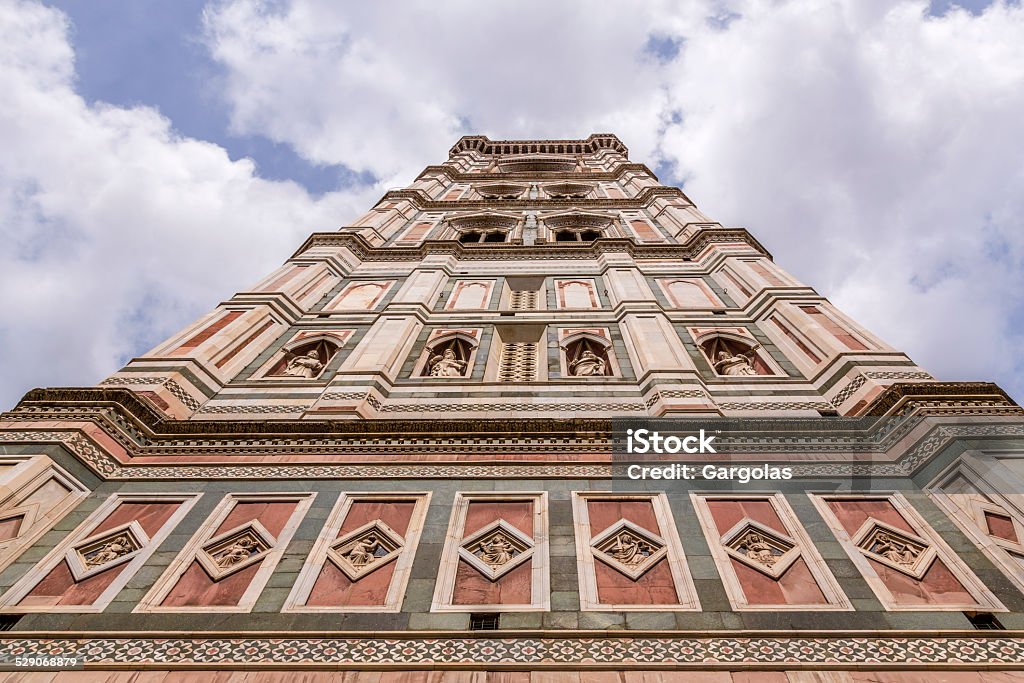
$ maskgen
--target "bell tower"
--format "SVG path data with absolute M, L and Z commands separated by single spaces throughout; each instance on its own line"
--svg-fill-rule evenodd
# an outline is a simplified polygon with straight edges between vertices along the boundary
M 467 135 L 404 189 L 390 190 L 364 214 L 334 231 L 311 234 L 281 266 L 94 387 L 35 389 L 0 421 L 0 662 L 27 655 L 76 657 L 85 669 L 182 669 L 239 682 L 255 669 L 347 671 L 355 681 L 494 681 L 689 680 L 697 670 L 738 682 L 748 675 L 844 676 L 870 669 L 874 680 L 901 680 L 899 669 L 957 670 L 958 674 L 1024 667 L 1024 413 L 992 383 L 940 382 L 781 268 L 753 234 L 704 215 L 681 189 L 664 185 L 610 133 L 574 140 L 499 140 Z M 716 451 L 630 459 L 620 446 L 625 422 L 685 435 L 714 435 Z

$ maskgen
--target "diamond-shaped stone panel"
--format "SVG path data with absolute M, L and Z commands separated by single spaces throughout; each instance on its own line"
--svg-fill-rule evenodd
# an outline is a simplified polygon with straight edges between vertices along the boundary
M 591 539 L 591 547 L 595 557 L 634 581 L 638 579 L 667 555 L 667 543 L 659 536 L 625 519 L 620 520 Z
M 382 567 L 399 556 L 404 547 L 405 540 L 384 522 L 378 519 L 364 525 L 338 539 L 328 550 L 328 558 L 353 582 Z
M 917 579 L 922 579 L 937 556 L 937 550 L 925 539 L 873 518 L 868 518 L 853 537 L 854 544 L 869 558 Z
M 500 518 L 464 539 L 459 549 L 459 556 L 493 582 L 527 560 L 532 556 L 534 547 L 533 539 Z
M 0 514 L 0 545 L 18 538 L 23 533 L 34 525 L 39 505 L 34 503 L 9 509 Z
M 794 539 L 750 518 L 744 518 L 728 531 L 721 539 L 724 548 L 729 555 L 746 565 L 774 579 L 780 578 L 792 565 L 800 555 L 800 551 Z
M 129 561 L 134 557 L 148 544 L 150 539 L 137 521 L 133 521 L 94 535 L 74 545 L 64 556 L 75 582 L 79 582 L 89 577 L 117 566 Z
M 197 554 L 196 559 L 211 578 L 215 581 L 219 581 L 263 559 L 276 545 L 277 541 L 258 520 L 253 520 L 210 539 L 204 544 Z

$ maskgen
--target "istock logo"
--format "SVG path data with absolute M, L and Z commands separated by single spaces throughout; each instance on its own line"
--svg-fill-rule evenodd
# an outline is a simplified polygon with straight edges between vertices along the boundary
M 627 429 L 627 453 L 634 454 L 654 453 L 659 454 L 676 454 L 681 452 L 686 454 L 709 453 L 717 453 L 712 443 L 716 439 L 715 435 L 706 436 L 705 429 L 700 429 L 698 434 L 693 434 L 682 437 L 671 435 L 663 437 L 659 432 L 646 429 Z

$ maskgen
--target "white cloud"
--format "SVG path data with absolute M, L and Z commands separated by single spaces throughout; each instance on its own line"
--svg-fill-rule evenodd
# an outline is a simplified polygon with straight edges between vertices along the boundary
M 121 358 L 141 352 L 277 266 L 313 230 L 329 230 L 358 212 L 376 191 L 360 198 L 331 193 L 314 202 L 299 185 L 258 179 L 250 160 L 230 161 L 224 150 L 213 144 L 176 136 L 169 122 L 152 109 L 87 105 L 73 90 L 74 65 L 65 16 L 54 10 L 23 1 L 0 3 L 0 171 L 0 305 L 4 313 L 0 330 L 0 404 L 7 408 L 32 386 L 90 385 L 116 369 Z

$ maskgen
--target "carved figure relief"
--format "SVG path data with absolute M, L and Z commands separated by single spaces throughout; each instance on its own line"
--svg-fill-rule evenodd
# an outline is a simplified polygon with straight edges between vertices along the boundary
M 134 557 L 149 543 L 149 539 L 137 520 L 87 538 L 70 549 L 65 556 L 65 560 L 75 581 L 79 581 L 122 564 Z
M 524 562 L 532 556 L 534 545 L 533 539 L 500 518 L 464 539 L 459 549 L 459 556 L 493 582 Z
M 861 552 L 871 559 L 917 579 L 922 579 L 937 556 L 937 549 L 923 538 L 876 519 L 868 517 L 853 537 L 853 542 Z
M 909 544 L 901 542 L 893 538 L 888 533 L 881 533 L 875 538 L 875 542 L 870 550 L 875 553 L 881 555 L 889 560 L 904 566 L 912 567 L 920 553 L 920 549 L 913 548 Z
M 458 358 L 455 352 L 452 348 L 447 348 L 442 353 L 433 355 L 428 362 L 429 370 L 429 375 L 433 377 L 449 377 L 462 376 L 467 366 L 467 362 Z
M 507 537 L 500 532 L 479 543 L 476 555 L 484 562 L 493 567 L 499 567 L 510 561 L 516 553 L 516 550 Z
M 667 543 L 658 535 L 648 531 L 625 519 L 619 521 L 592 539 L 591 546 L 595 557 L 634 581 L 638 579 L 667 555 Z
M 427 359 L 422 370 L 422 376 L 437 377 L 462 377 L 466 375 L 474 347 L 474 343 L 464 336 L 446 336 L 442 340 L 428 345 L 424 352 Z
M 289 376 L 311 378 L 315 377 L 319 374 L 323 367 L 319 353 L 316 349 L 312 349 L 303 356 L 292 355 L 282 375 Z
M 742 342 L 734 339 L 717 336 L 700 343 L 701 348 L 709 360 L 716 373 L 722 376 L 747 376 L 768 375 L 773 373 L 758 356 L 756 352 L 760 345 L 752 342 Z
M 615 536 L 614 544 L 608 548 L 607 553 L 624 564 L 631 565 L 640 564 L 655 552 L 652 545 L 635 536 L 624 531 Z
M 340 348 L 340 342 L 330 341 L 323 338 L 318 338 L 302 344 L 291 343 L 291 348 L 284 348 L 280 358 L 267 373 L 267 377 L 283 377 L 303 379 L 314 379 L 320 376 L 327 365 L 333 358 Z
M 728 555 L 748 566 L 776 580 L 780 578 L 801 555 L 801 551 L 795 539 L 748 517 L 740 521 L 721 537 L 721 542 Z
M 357 581 L 368 574 L 375 571 L 398 557 L 405 545 L 405 540 L 389 526 L 379 519 L 362 526 L 343 536 L 333 544 L 328 552 L 329 559 L 352 581 Z
M 755 532 L 748 533 L 743 542 L 746 548 L 746 553 L 747 557 L 764 565 L 770 567 L 774 565 L 776 560 L 773 550 L 764 540 L 762 536 Z
M 123 535 L 107 543 L 92 553 L 85 556 L 85 565 L 90 568 L 102 566 L 130 553 L 135 549 L 130 541 Z
M 568 335 L 562 343 L 565 355 L 565 367 L 569 375 L 577 377 L 594 376 L 606 376 L 611 375 L 611 364 L 608 354 L 611 343 L 595 335 L 581 336 L 577 333 Z
M 215 560 L 217 564 L 220 568 L 227 568 L 235 565 L 247 559 L 259 550 L 255 542 L 249 538 L 241 538 L 223 551 Z
M 214 581 L 219 581 L 245 568 L 262 560 L 277 544 L 276 539 L 255 519 L 238 527 L 216 536 L 203 545 L 195 557 L 197 561 Z
M 570 372 L 573 376 L 598 376 L 606 374 L 607 364 L 606 360 L 596 355 L 593 351 L 586 349 L 571 363 L 569 368 Z

